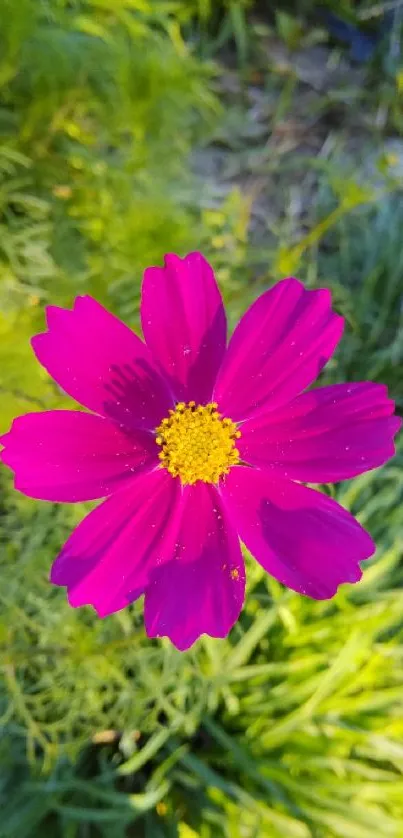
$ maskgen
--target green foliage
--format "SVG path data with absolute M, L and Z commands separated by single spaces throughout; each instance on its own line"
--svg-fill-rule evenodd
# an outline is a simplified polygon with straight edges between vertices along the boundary
M 0 473 L 0 721 L 0 838 L 358 838 L 400 838 L 403 819 L 403 722 L 402 551 L 403 451 L 383 469 L 331 490 L 374 536 L 379 549 L 358 586 L 343 588 L 332 602 L 314 602 L 284 589 L 249 559 L 246 609 L 227 641 L 202 639 L 189 653 L 179 654 L 165 641 L 149 641 L 144 634 L 141 602 L 101 622 L 89 608 L 70 610 L 63 591 L 48 584 L 49 568 L 63 541 L 90 506 L 54 506 L 17 496 L 5 468 Z M 189 153 L 220 113 L 210 84 L 215 69 L 195 56 L 182 39 L 181 25 L 217 30 L 211 3 L 171 0 L 41 0 L 0 0 L 0 361 L 1 431 L 20 412 L 68 403 L 32 358 L 28 338 L 43 327 L 43 305 L 48 302 L 70 305 L 75 294 L 89 291 L 131 323 L 136 323 L 141 272 L 148 263 L 160 262 L 164 251 L 207 247 L 226 297 L 231 324 L 289 259 L 311 286 L 328 285 L 347 320 L 346 335 L 325 380 L 373 378 L 388 384 L 401 409 L 403 405 L 401 291 L 403 279 L 401 240 L 403 204 L 389 180 L 377 194 L 341 169 L 320 175 L 317 205 L 305 233 L 297 243 L 280 234 L 268 263 L 268 248 L 252 249 L 248 243 L 251 200 L 235 188 L 221 202 L 200 201 L 200 184 L 190 170 Z M 247 4 L 232 2 L 225 5 L 230 22 L 229 8 L 245 11 Z M 256 264 L 266 266 L 256 279 Z
M 340 489 L 338 498 L 357 513 L 375 537 L 380 548 L 358 588 L 342 590 L 332 602 L 314 603 L 283 589 L 250 562 L 247 606 L 229 641 L 202 640 L 193 651 L 181 656 L 167 644 L 147 641 L 142 628 L 141 609 L 137 606 L 101 622 L 84 609 L 72 612 L 61 592 L 47 583 L 48 566 L 68 530 L 85 510 L 66 510 L 13 498 L 2 512 L 7 541 L 3 548 L 3 579 L 0 633 L 3 649 L 6 732 L 2 743 L 3 759 L 10 763 L 3 786 L 2 836 L 86 835 L 84 824 L 92 825 L 91 835 L 125 835 L 125 828 L 139 819 L 145 835 L 175 835 L 181 821 L 203 836 L 298 836 L 322 835 L 365 838 L 373 823 L 381 834 L 395 836 L 403 815 L 401 789 L 403 724 L 399 710 L 403 681 L 401 615 L 403 600 L 400 560 L 402 528 L 399 512 L 403 491 L 400 460 L 375 475 L 367 475 Z
M 40 320 L 36 308 L 45 301 L 68 303 L 75 293 L 89 291 L 131 317 L 138 303 L 140 275 L 146 263 L 158 261 L 167 249 L 182 251 L 201 242 L 196 219 L 187 199 L 192 180 L 184 165 L 191 145 L 215 113 L 216 103 L 206 83 L 212 69 L 196 60 L 179 36 L 172 39 L 166 31 L 173 19 L 165 5 L 129 0 L 115 4 L 112 11 L 100 0 L 89 3 L 38 2 L 24 0 L 24 6 L 0 0 L 0 120 L 3 128 L 0 149 L 0 310 L 9 317 L 0 329 L 11 329 L 12 317 L 24 319 L 23 334 L 32 333 Z M 22 340 L 7 341 L 7 359 L 3 356 L 2 372 L 8 385 L 17 358 L 21 364 Z M 33 372 L 32 389 L 41 387 L 38 375 Z M 29 366 L 27 340 L 24 359 Z

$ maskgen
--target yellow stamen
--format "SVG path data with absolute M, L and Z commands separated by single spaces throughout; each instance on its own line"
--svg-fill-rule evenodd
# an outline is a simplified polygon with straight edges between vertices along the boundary
M 217 483 L 221 476 L 229 473 L 231 467 L 239 462 L 240 457 L 234 441 L 242 436 L 235 423 L 230 418 L 223 418 L 217 410 L 217 403 L 197 405 L 192 401 L 187 403 L 178 403 L 175 410 L 169 411 L 169 417 L 162 420 L 156 431 L 156 440 L 161 449 L 159 456 L 162 465 L 174 477 L 179 476 L 183 484 L 193 484 L 199 481 L 210 483 Z

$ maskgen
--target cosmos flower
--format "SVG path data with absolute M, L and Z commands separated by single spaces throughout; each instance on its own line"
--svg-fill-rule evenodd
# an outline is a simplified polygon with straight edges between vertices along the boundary
M 145 626 L 149 637 L 167 635 L 179 650 L 189 648 L 202 633 L 224 638 L 237 620 L 244 601 L 245 571 L 241 541 L 267 572 L 289 588 L 318 600 L 332 597 L 341 583 L 356 583 L 361 577 L 360 563 L 376 549 L 367 531 L 337 502 L 304 484 L 345 480 L 382 464 L 394 454 L 393 438 L 401 423 L 383 385 L 368 382 L 333 385 L 307 391 L 335 350 L 343 329 L 343 319 L 332 311 L 329 290 L 306 290 L 300 281 L 288 277 L 260 296 L 241 319 L 227 345 L 226 316 L 212 269 L 200 253 L 191 253 L 184 259 L 168 254 L 164 268 L 152 267 L 145 271 L 140 314 L 145 342 L 89 296 L 77 296 L 72 311 L 50 306 L 47 310 L 47 331 L 33 338 L 32 344 L 38 359 L 59 386 L 89 412 L 60 410 L 19 416 L 3 439 L 2 461 L 15 471 L 15 488 L 29 496 L 51 501 L 70 502 L 107 498 L 77 526 L 51 567 L 51 582 L 66 587 L 70 606 L 92 605 L 103 618 L 145 595 Z

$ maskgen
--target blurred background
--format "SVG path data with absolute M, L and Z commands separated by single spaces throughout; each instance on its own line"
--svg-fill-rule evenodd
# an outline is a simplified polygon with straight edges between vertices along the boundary
M 402 55 L 403 1 L 289 0 L 0 0 L 0 433 L 18 413 L 70 404 L 36 363 L 28 343 L 31 335 L 43 329 L 43 307 L 48 303 L 70 306 L 75 295 L 89 292 L 137 329 L 141 272 L 169 252 L 200 248 L 214 264 L 232 325 L 252 300 L 283 275 L 296 274 L 310 287 L 327 285 L 347 323 L 345 336 L 322 381 L 370 379 L 387 383 L 400 411 L 403 407 L 403 72 Z M 68 609 L 64 591 L 48 585 L 48 570 L 64 539 L 91 506 L 55 506 L 18 497 L 5 468 L 0 473 L 0 808 L 0 838 L 328 838 L 403 838 L 402 458 L 400 453 L 387 467 L 328 489 L 368 527 L 379 548 L 358 586 L 344 586 L 332 602 L 315 602 L 286 590 L 249 560 L 246 608 L 227 641 L 202 639 L 186 654 L 177 653 L 166 641 L 149 641 L 144 634 L 141 603 L 100 622 L 90 608 Z

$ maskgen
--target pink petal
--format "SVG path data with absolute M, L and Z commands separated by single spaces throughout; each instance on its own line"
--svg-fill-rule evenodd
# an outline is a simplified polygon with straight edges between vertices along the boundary
M 126 606 L 144 591 L 154 566 L 171 557 L 174 547 L 173 541 L 176 511 L 179 507 L 180 489 L 179 481 L 172 479 L 165 470 L 159 469 L 133 479 L 130 485 L 116 493 L 91 512 L 79 525 L 70 537 L 53 565 L 50 579 L 56 585 L 67 586 L 69 603 L 74 607 L 91 604 L 102 618 Z
M 347 479 L 385 463 L 395 452 L 393 438 L 401 426 L 401 419 L 393 415 L 394 402 L 387 398 L 387 388 L 381 384 L 365 383 L 339 384 L 314 390 L 301 395 L 284 407 L 248 420 L 242 426 L 242 436 L 237 445 L 243 460 L 252 465 L 269 468 L 273 477 L 277 475 L 305 482 L 332 482 Z
M 47 310 L 48 331 L 33 338 L 32 345 L 39 361 L 64 391 L 81 404 L 97 413 L 110 417 L 129 427 L 152 429 L 156 427 L 172 405 L 172 398 L 166 385 L 157 371 L 148 349 L 130 329 L 89 296 L 76 297 L 72 311 L 50 306 Z
M 361 577 L 359 562 L 371 556 L 376 548 L 369 535 L 348 512 L 333 500 L 318 492 L 286 480 L 273 480 L 269 472 L 238 466 L 232 469 L 221 489 L 224 500 L 240 537 L 252 554 L 268 573 L 290 588 L 316 599 L 332 598 L 340 584 L 357 582 Z
M 245 572 L 243 560 L 235 530 L 231 527 L 219 496 L 214 487 L 200 482 L 184 490 L 181 526 L 176 541 L 176 549 L 171 561 L 154 571 L 145 595 L 145 619 L 147 634 L 152 637 L 167 635 L 179 650 L 186 650 L 204 633 L 214 637 L 225 637 L 238 618 L 244 600 Z
M 301 282 L 292 277 L 278 283 L 271 289 L 260 296 L 241 319 L 230 341 L 214 390 L 214 398 L 218 403 L 222 413 L 237 422 L 284 405 L 314 381 L 331 356 L 341 336 L 343 328 L 343 319 L 332 312 L 330 292 L 326 290 L 306 290 Z
M 126 431 L 110 420 L 88 413 L 69 411 L 51 411 L 24 415 L 15 419 L 9 432 L 0 439 L 1 444 L 6 446 L 0 455 L 1 460 L 15 472 L 15 488 L 31 497 L 60 502 L 74 502 L 105 497 L 133 478 L 133 473 L 155 466 L 158 462 L 156 441 L 150 433 L 141 430 Z
M 165 268 L 151 267 L 145 271 L 142 292 L 141 315 L 143 332 L 147 343 L 159 365 L 161 372 L 166 376 L 177 399 L 186 401 L 192 399 L 202 403 L 210 400 L 217 373 L 225 351 L 226 339 L 226 318 L 221 296 L 211 267 L 200 253 L 191 253 L 183 259 L 172 254 L 165 256 Z

